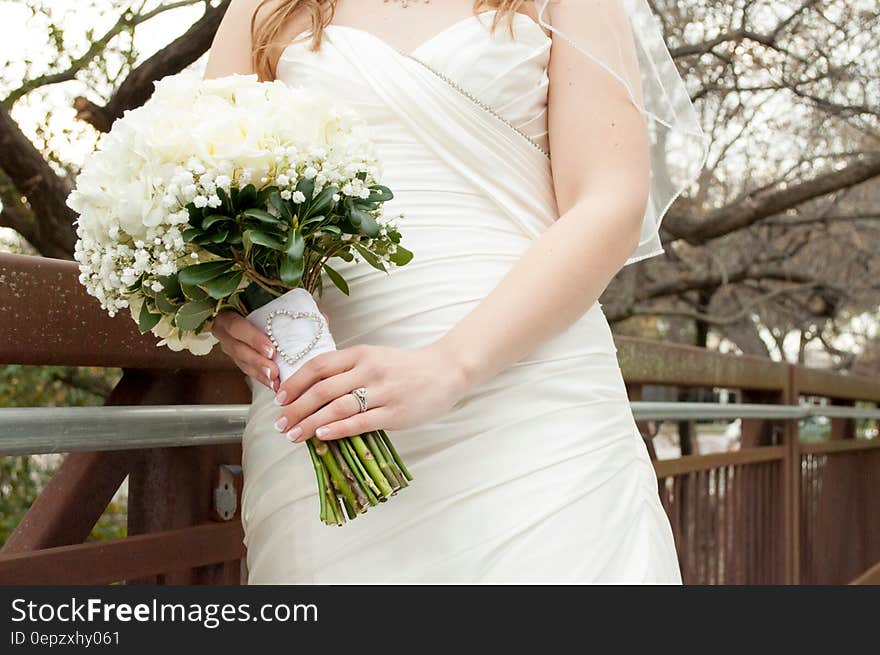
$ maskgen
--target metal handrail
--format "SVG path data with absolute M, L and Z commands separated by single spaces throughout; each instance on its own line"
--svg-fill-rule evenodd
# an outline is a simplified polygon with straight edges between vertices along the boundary
M 241 442 L 249 405 L 179 405 L 175 406 L 124 406 L 45 408 L 0 408 L 0 456 L 209 445 Z M 808 404 L 794 405 L 663 402 L 634 401 L 631 405 L 635 420 L 713 420 L 738 419 L 798 420 L 813 417 L 820 417 L 880 420 L 880 409 Z
M 637 420 L 680 420 L 745 419 L 790 420 L 818 417 L 880 420 L 880 408 L 873 409 L 831 405 L 816 405 L 807 403 L 795 405 L 718 403 L 678 402 L 631 402 L 633 413 Z
M 241 442 L 248 405 L 180 405 L 176 406 L 117 406 L 49 408 L 16 408 L 0 409 L 0 455 L 46 454 L 50 453 L 194 446 Z

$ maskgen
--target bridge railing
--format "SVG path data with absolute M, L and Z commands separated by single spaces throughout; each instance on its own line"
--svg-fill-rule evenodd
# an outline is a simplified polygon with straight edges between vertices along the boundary
M 736 390 L 743 405 L 729 406 L 742 420 L 740 449 L 732 452 L 687 456 L 655 463 L 663 502 L 673 527 L 685 582 L 709 584 L 812 583 L 838 584 L 856 580 L 880 582 L 880 569 L 871 576 L 864 575 L 880 558 L 880 438 L 857 439 L 856 421 L 880 419 L 880 382 L 751 357 L 725 355 L 682 346 L 621 340 L 618 354 L 632 397 L 639 398 L 645 385 Z M 805 412 L 830 418 L 830 440 L 804 444 L 799 430 Z M 857 403 L 874 405 L 856 408 Z
M 237 584 L 241 579 L 244 550 L 237 506 L 241 483 L 240 436 L 249 389 L 221 355 L 197 358 L 156 348 L 151 338 L 139 336 L 127 316 L 109 320 L 81 289 L 72 263 L 0 254 L 0 364 L 66 365 L 123 367 L 123 376 L 104 408 L 0 409 L 0 454 L 69 452 L 57 472 L 0 551 L 0 583 L 90 583 L 125 582 Z M 650 433 L 648 422 L 742 418 L 742 448 L 737 451 L 655 461 L 661 497 L 672 522 L 686 583 L 835 583 L 880 581 L 880 516 L 880 439 L 856 439 L 856 421 L 880 419 L 877 409 L 854 406 L 856 402 L 880 403 L 880 383 L 755 358 L 724 355 L 685 346 L 618 338 L 618 354 L 639 423 Z M 126 476 L 129 480 L 128 538 L 82 543 Z M 738 404 L 640 402 L 646 386 L 737 390 Z M 798 421 L 813 416 L 830 417 L 832 439 L 823 443 L 800 443 Z

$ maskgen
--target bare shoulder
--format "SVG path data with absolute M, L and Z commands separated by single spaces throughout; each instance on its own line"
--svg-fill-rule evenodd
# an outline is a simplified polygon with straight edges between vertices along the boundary
M 550 32 L 539 23 L 539 19 L 538 10 L 535 3 L 523 3 L 523 5 L 517 9 L 518 13 L 525 15 L 538 25 L 547 36 L 550 36 Z
M 264 2 L 258 2 L 259 6 L 254 21 L 257 28 L 264 24 L 270 17 L 274 20 L 281 19 L 281 23 L 277 26 L 277 31 L 269 48 L 269 60 L 274 71 L 281 54 L 294 38 L 311 29 L 312 25 L 311 12 L 304 9 L 280 16 L 275 16 L 275 10 L 290 4 L 289 0 L 268 0 Z
M 231 0 L 213 41 L 206 71 L 206 77 L 216 77 L 233 74 L 250 74 L 254 72 L 251 55 L 252 47 L 251 24 L 258 28 L 277 16 L 276 10 L 283 8 L 290 1 L 282 0 Z M 309 16 L 304 12 L 295 12 L 293 15 L 284 19 L 273 39 L 273 43 L 269 51 L 270 59 L 274 65 L 290 39 L 310 26 Z

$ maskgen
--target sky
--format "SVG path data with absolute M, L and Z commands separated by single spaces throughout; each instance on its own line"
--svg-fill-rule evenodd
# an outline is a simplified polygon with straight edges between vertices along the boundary
M 78 164 L 93 147 L 96 136 L 91 129 L 75 119 L 71 101 L 77 95 L 83 94 L 96 100 L 93 92 L 77 80 L 48 87 L 45 91 L 17 103 L 12 116 L 32 138 L 38 125 L 46 122 L 46 109 L 52 107 L 51 132 L 66 135 L 52 141 L 51 145 L 65 161 Z M 55 50 L 48 44 L 45 20 L 41 17 L 34 19 L 23 0 L 0 0 L 0 66 L 4 67 L 0 75 L 1 95 L 18 86 L 24 72 L 22 63 L 28 59 L 34 61 L 34 70 L 41 72 L 47 63 L 47 56 Z M 97 34 L 101 34 L 113 24 L 121 8 L 133 3 L 114 0 L 43 0 L 40 4 L 51 9 L 54 20 L 63 27 L 68 52 L 81 53 L 86 42 L 86 31 L 91 28 Z M 146 59 L 186 30 L 203 13 L 202 4 L 168 11 L 139 26 L 135 35 L 135 46 L 140 54 L 140 60 Z M 163 3 L 154 0 L 143 0 L 148 9 Z

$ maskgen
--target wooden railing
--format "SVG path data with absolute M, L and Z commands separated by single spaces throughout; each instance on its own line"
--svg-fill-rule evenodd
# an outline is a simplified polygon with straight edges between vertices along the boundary
M 241 446 L 226 445 L 70 453 L 0 551 L 0 583 L 96 584 L 114 581 L 179 584 L 218 583 L 236 584 L 241 580 L 242 532 L 239 520 L 217 522 L 211 497 L 224 466 L 240 464 Z M 198 358 L 156 347 L 154 339 L 138 335 L 128 315 L 109 319 L 78 283 L 75 264 L 65 261 L 0 254 L 0 364 L 69 365 L 123 368 L 123 376 L 108 401 L 112 405 L 216 404 L 249 402 L 251 392 L 220 353 Z M 127 475 L 128 479 L 128 538 L 108 542 L 83 542 Z
M 716 454 L 688 456 L 655 463 L 662 501 L 671 521 L 679 553 L 684 581 L 690 584 L 828 584 L 880 582 L 880 571 L 865 575 L 880 559 L 880 438 L 857 440 L 855 420 L 833 416 L 858 401 L 880 404 L 880 382 L 743 356 L 728 356 L 692 348 L 619 339 L 618 353 L 632 398 L 639 398 L 645 384 L 738 390 L 741 402 L 792 405 L 811 400 L 830 403 L 831 441 L 802 445 L 797 420 L 743 419 L 741 450 Z
M 832 440 L 823 444 L 800 444 L 797 420 L 743 419 L 741 451 L 691 456 L 655 462 L 662 501 L 670 517 L 686 583 L 835 583 L 880 581 L 880 527 L 880 439 L 856 439 L 853 420 L 832 417 Z M 69 584 L 126 582 L 236 584 L 241 580 L 242 534 L 238 514 L 218 516 L 212 497 L 218 486 L 241 483 L 228 477 L 240 462 L 240 444 L 70 453 L 0 552 L 0 583 L 42 583 Z M 219 404 L 249 402 L 249 392 L 239 375 L 220 354 L 197 358 L 156 348 L 151 338 L 139 336 L 127 316 L 109 320 L 82 290 L 71 262 L 0 254 L 0 364 L 121 366 L 125 374 L 108 401 L 114 405 Z M 880 382 L 832 374 L 755 358 L 729 356 L 684 346 L 624 338 L 617 340 L 619 359 L 633 400 L 641 399 L 645 385 L 738 390 L 741 402 L 794 405 L 804 398 L 820 397 L 843 407 L 858 401 L 880 402 Z M 128 538 L 110 541 L 82 543 L 125 477 L 129 477 Z

